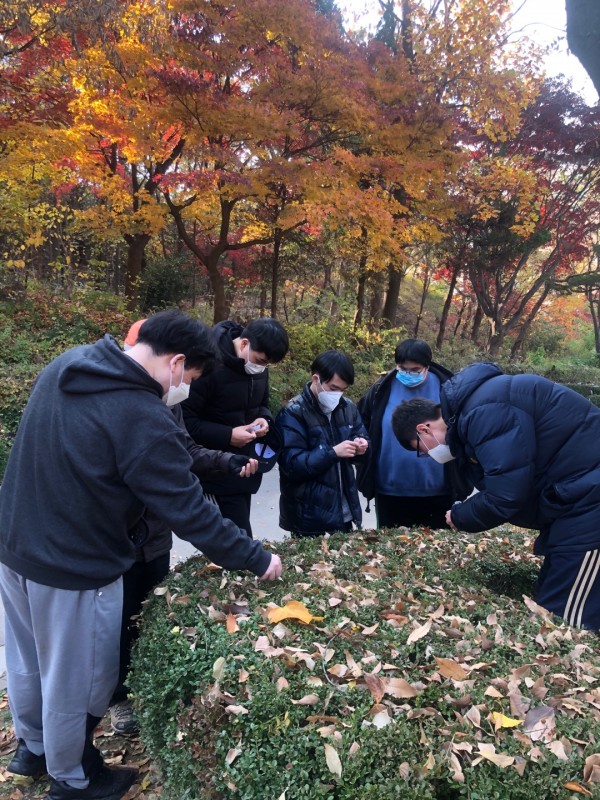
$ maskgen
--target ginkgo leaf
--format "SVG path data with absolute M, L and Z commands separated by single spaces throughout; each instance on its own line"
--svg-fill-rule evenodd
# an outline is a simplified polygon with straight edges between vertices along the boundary
M 522 724 L 524 722 L 522 720 L 511 718 L 499 712 L 491 712 L 491 718 L 494 723 L 496 729 L 503 728 L 508 728 L 515 727 Z
M 326 762 L 330 772 L 341 778 L 342 774 L 342 764 L 337 750 L 330 744 L 326 743 L 324 746 Z
M 314 616 L 307 608 L 304 604 L 298 601 L 289 601 L 285 606 L 272 608 L 268 611 L 267 615 L 270 622 L 277 623 L 284 619 L 297 619 L 306 624 L 310 624 L 314 620 L 319 621 L 323 620 L 323 616 Z

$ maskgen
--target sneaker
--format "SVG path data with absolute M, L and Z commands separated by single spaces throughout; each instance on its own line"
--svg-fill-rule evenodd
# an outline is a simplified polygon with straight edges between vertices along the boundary
M 33 780 L 47 773 L 45 755 L 35 755 L 28 749 L 23 739 L 19 739 L 17 748 L 13 757 L 6 768 L 7 772 L 17 776 L 28 778 Z
M 111 727 L 114 732 L 123 735 L 129 735 L 138 733 L 138 725 L 134 715 L 133 706 L 130 700 L 125 700 L 114 704 L 110 707 Z
M 137 770 L 125 767 L 111 767 L 103 766 L 85 789 L 77 789 L 65 782 L 52 779 L 46 800 L 120 800 L 134 783 L 137 776 Z

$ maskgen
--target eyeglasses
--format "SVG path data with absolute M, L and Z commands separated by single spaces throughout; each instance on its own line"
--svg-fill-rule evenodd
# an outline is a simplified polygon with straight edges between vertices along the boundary
M 428 457 L 428 452 L 423 451 L 421 448 L 421 441 L 419 433 L 417 431 L 417 445 L 416 450 L 417 458 Z

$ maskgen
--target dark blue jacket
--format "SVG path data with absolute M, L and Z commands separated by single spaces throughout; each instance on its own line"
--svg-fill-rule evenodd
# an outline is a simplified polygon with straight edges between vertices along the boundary
M 339 530 L 344 524 L 340 486 L 340 472 L 344 492 L 355 524 L 360 527 L 362 515 L 352 463 L 361 459 L 339 459 L 332 447 L 343 441 L 357 437 L 369 438 L 355 404 L 344 396 L 329 419 L 322 411 L 308 383 L 300 394 L 291 400 L 278 414 L 276 423 L 283 440 L 283 449 L 279 460 L 281 493 L 280 500 L 280 526 L 286 530 L 301 532 L 321 532 Z
M 457 458 L 459 468 L 466 470 L 480 493 L 452 509 L 452 519 L 458 529 L 473 532 L 486 530 L 505 522 L 542 531 L 536 543 L 536 552 L 543 554 L 553 551 L 583 551 L 600 547 L 600 410 L 576 392 L 539 376 L 529 374 L 505 375 L 494 364 L 480 363 L 465 368 L 444 384 L 441 394 L 442 415 L 448 426 L 446 441 Z

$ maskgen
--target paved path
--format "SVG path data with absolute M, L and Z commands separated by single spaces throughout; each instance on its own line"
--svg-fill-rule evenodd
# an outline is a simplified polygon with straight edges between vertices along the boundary
M 264 476 L 260 491 L 253 496 L 251 513 L 254 537 L 262 540 L 281 541 L 289 535 L 278 526 L 279 508 L 279 481 L 278 466 Z M 190 544 L 174 536 L 174 542 L 171 554 L 171 565 L 175 564 L 199 552 Z M 0 602 L 0 691 L 6 688 L 4 649 L 4 615 L 2 606 Z M 374 506 L 368 514 L 363 511 L 363 524 L 365 528 L 376 528 Z M 365 504 L 364 498 L 361 497 L 363 508 Z

